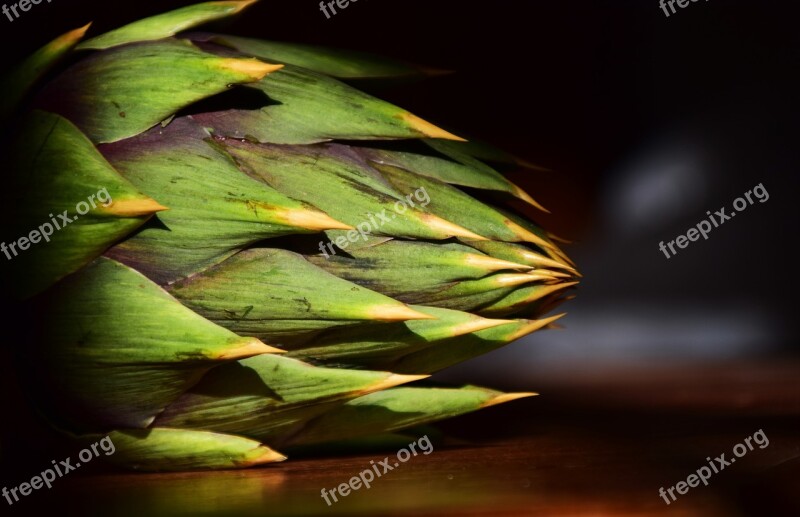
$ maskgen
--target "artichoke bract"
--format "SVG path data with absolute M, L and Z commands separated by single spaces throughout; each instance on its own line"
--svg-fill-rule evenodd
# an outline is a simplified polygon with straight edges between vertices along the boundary
M 64 34 L 29 58 L 7 80 L 3 116 L 14 119 L 16 139 L 6 149 L 14 223 L 3 241 L 3 279 L 21 305 L 31 308 L 37 321 L 20 367 L 38 388 L 35 402 L 51 425 L 80 441 L 111 435 L 118 452 L 108 459 L 139 470 L 238 468 L 284 460 L 286 451 L 392 436 L 438 420 L 533 394 L 503 393 L 474 386 L 440 387 L 422 381 L 434 372 L 492 350 L 552 324 L 564 314 L 546 315 L 567 298 L 579 275 L 553 237 L 513 209 L 525 204 L 541 209 L 533 198 L 499 172 L 524 163 L 485 144 L 467 141 L 407 111 L 359 90 L 354 86 L 426 76 L 423 68 L 353 52 L 188 31 L 204 23 L 237 14 L 252 1 L 219 1 L 196 5 L 149 18 L 83 41 L 89 26 Z

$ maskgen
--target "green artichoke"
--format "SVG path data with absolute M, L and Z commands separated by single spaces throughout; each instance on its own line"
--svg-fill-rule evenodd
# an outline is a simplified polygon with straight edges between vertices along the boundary
M 531 394 L 499 392 L 473 386 L 447 388 L 419 382 L 429 374 L 497 348 L 550 324 L 563 315 L 544 317 L 576 282 L 577 270 L 548 233 L 515 212 L 509 200 L 539 207 L 529 195 L 497 171 L 517 163 L 513 157 L 484 144 L 466 141 L 402 109 L 353 88 L 360 83 L 424 77 L 420 68 L 363 54 L 216 34 L 184 32 L 198 25 L 236 14 L 252 1 L 212 1 L 148 18 L 80 43 L 89 26 L 66 34 L 28 58 L 7 80 L 2 113 L 14 123 L 16 138 L 5 151 L 14 221 L 2 244 L 3 280 L 38 320 L 20 363 L 25 378 L 37 386 L 36 404 L 54 427 L 80 441 L 110 435 L 117 449 L 109 459 L 139 470 L 172 470 L 246 467 L 285 459 L 284 451 L 392 436 L 403 430 Z

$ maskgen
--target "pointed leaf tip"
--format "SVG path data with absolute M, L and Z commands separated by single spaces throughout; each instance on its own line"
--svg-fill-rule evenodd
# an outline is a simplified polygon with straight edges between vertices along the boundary
M 495 276 L 495 281 L 499 287 L 511 287 L 533 282 L 541 279 L 531 273 L 521 273 L 519 274 L 500 274 Z
M 499 326 L 517 322 L 514 320 L 507 320 L 483 318 L 479 317 L 475 319 L 453 327 L 452 332 L 453 337 L 464 335 Z
M 311 209 L 292 209 L 270 208 L 275 217 L 282 221 L 287 225 L 308 230 L 355 230 L 353 226 L 341 222 L 320 211 Z
M 513 341 L 546 327 L 552 323 L 564 317 L 568 313 L 563 313 L 554 316 L 537 320 L 532 320 L 522 327 L 509 337 L 509 341 Z
M 169 210 L 170 209 L 149 198 L 143 199 L 133 199 L 129 200 L 113 201 L 109 206 L 105 207 L 101 205 L 100 210 L 104 213 L 121 217 L 136 217 L 149 215 L 161 211 Z
M 509 402 L 519 399 L 536 396 L 540 394 L 533 392 L 521 392 L 519 393 L 505 393 L 497 396 L 493 398 L 481 405 L 481 408 L 485 408 Z
M 550 210 L 549 210 L 539 203 L 534 199 L 525 191 L 520 187 L 515 184 L 509 182 L 513 190 L 513 195 L 540 210 L 550 215 Z
M 556 281 L 556 282 L 560 281 L 559 278 L 549 271 L 545 270 L 537 270 L 526 274 L 528 274 L 531 277 L 536 281 Z M 569 278 L 569 275 L 563 274 L 563 276 Z
M 553 169 L 541 166 L 534 163 L 528 160 L 523 159 L 518 157 L 513 157 L 513 163 L 527 169 L 533 170 L 537 170 L 543 172 L 553 172 Z
M 552 258 L 563 263 L 564 264 L 573 268 L 577 267 L 576 263 L 572 260 L 555 244 L 551 243 L 550 249 L 545 249 L 546 253 Z
M 556 284 L 552 286 L 548 286 L 553 290 L 549 292 L 555 292 L 559 290 L 565 289 L 579 284 L 581 282 L 577 281 L 572 281 L 574 282 L 568 282 Z
M 466 140 L 442 129 L 409 112 L 405 112 L 400 115 L 400 118 L 414 130 L 429 138 L 434 138 L 466 142 Z
M 88 30 L 91 26 L 93 22 L 90 22 L 85 25 L 69 31 L 59 36 L 47 44 L 44 48 L 49 53 L 54 54 L 64 52 L 70 49 L 82 40 Z
M 569 271 L 578 276 L 580 276 L 576 269 L 562 262 L 560 262 L 531 251 L 525 250 L 522 253 L 524 258 L 527 260 L 537 268 L 544 267 L 550 267 Z
M 466 264 L 477 267 L 483 268 L 490 271 L 494 271 L 507 269 L 520 270 L 528 270 L 533 269 L 533 266 L 521 264 L 493 257 L 487 255 L 469 254 L 466 259 Z
M 242 11 L 248 7 L 258 2 L 260 0 L 244 0 L 224 1 L 215 2 L 220 5 L 232 4 L 234 7 L 233 13 L 238 13 Z
M 238 466 L 245 467 L 249 467 L 285 461 L 288 457 L 264 445 L 261 445 L 249 453 L 247 459 L 238 463 Z
M 425 379 L 430 377 L 430 375 L 412 375 L 392 374 L 376 383 L 369 386 L 364 390 L 365 394 L 380 391 L 401 385 L 406 384 Z
M 255 59 L 223 58 L 220 62 L 220 68 L 237 73 L 241 73 L 253 81 L 257 81 L 263 78 L 270 73 L 281 69 L 285 65 L 279 64 L 271 64 Z
M 549 238 L 558 242 L 565 244 L 574 244 L 574 241 L 564 238 L 554 234 L 551 232 L 546 232 Z
M 115 453 L 107 459 L 112 462 L 140 471 L 163 472 L 244 468 L 286 460 L 286 456 L 253 439 L 233 434 L 191 429 L 155 426 L 147 429 L 124 429 L 114 430 L 108 433 L 116 448 Z M 100 435 L 86 435 L 84 440 L 97 440 Z
M 85 25 L 68 32 L 63 35 L 56 41 L 65 47 L 71 46 L 75 44 L 83 38 L 88 30 L 91 26 L 93 22 L 90 22 Z
M 430 228 L 454 237 L 458 237 L 480 241 L 488 241 L 489 239 L 483 236 L 477 234 L 461 226 L 429 213 L 423 213 L 419 216 L 425 224 Z
M 524 241 L 532 243 L 540 247 L 544 250 L 554 250 L 558 248 L 553 244 L 518 224 L 510 220 L 506 220 L 505 225 L 518 237 Z
M 30 91 L 33 86 L 82 39 L 91 24 L 90 23 L 82 27 L 66 32 L 48 43 L 29 56 L 20 64 L 9 72 L 4 74 L 2 89 L 3 95 L 0 99 L 0 118 L 4 118 L 18 108 L 20 103 Z
M 239 346 L 221 352 L 216 358 L 220 360 L 232 360 L 243 359 L 264 354 L 285 353 L 285 351 L 265 344 L 259 340 L 254 338 L 242 338 L 238 341 Z
M 563 279 L 572 278 L 572 275 L 569 274 L 562 271 L 553 271 L 545 269 L 537 269 L 530 274 L 536 274 L 548 277 L 552 279 Z

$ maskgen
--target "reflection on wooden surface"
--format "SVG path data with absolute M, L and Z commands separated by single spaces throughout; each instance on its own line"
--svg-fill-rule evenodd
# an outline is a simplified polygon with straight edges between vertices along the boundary
M 299 459 L 257 470 L 162 475 L 118 473 L 74 474 L 52 490 L 22 502 L 29 507 L 73 508 L 77 515 L 260 515 L 264 516 L 327 515 L 651 515 L 698 516 L 791 515 L 800 485 L 800 365 L 729 365 L 724 368 L 664 368 L 657 371 L 587 375 L 572 379 L 553 376 L 535 384 L 544 396 L 489 410 L 448 423 L 449 444 L 438 444 L 429 456 L 421 454 L 373 481 L 371 489 L 361 488 L 329 507 L 320 496 L 321 488 L 334 488 L 395 450 L 332 458 Z M 754 450 L 709 480 L 709 487 L 700 485 L 667 507 L 657 489 L 672 486 L 707 463 L 704 458 L 726 452 L 761 428 L 769 438 L 769 447 Z

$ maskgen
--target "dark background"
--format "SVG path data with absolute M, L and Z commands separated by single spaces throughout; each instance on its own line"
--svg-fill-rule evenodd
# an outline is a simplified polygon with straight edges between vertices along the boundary
M 567 249 L 585 275 L 577 299 L 566 305 L 565 331 L 539 333 L 486 357 L 452 369 L 443 378 L 483 383 L 497 387 L 537 388 L 535 379 L 561 375 L 586 375 L 627 365 L 636 368 L 680 362 L 717 369 L 731 361 L 796 358 L 798 273 L 795 247 L 798 231 L 798 94 L 800 87 L 797 9 L 793 2 L 711 0 L 693 3 L 667 18 L 654 0 L 606 2 L 572 1 L 360 0 L 327 20 L 314 0 L 271 1 L 252 6 L 245 15 L 221 30 L 260 37 L 364 50 L 455 72 L 426 82 L 381 91 L 379 95 L 429 120 L 494 143 L 553 171 L 518 171 L 512 177 L 554 213 L 533 215 L 549 230 L 578 242 Z M 59 34 L 93 20 L 92 36 L 141 17 L 194 2 L 161 2 L 53 0 L 34 7 L 13 23 L 0 16 L 2 59 L 10 64 Z M 657 247 L 660 241 L 670 241 L 722 207 L 760 183 L 770 193 L 768 202 L 755 204 L 668 261 Z M 58 454 L 25 445 L 38 443 L 39 434 L 26 434 L 8 442 L 46 462 Z M 24 408 L 4 411 L 6 433 L 12 420 L 32 417 Z M 4 394 L 17 401 L 6 370 L 2 374 Z

